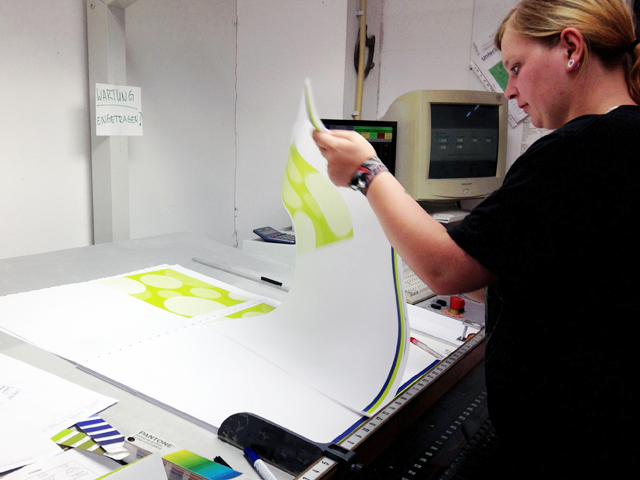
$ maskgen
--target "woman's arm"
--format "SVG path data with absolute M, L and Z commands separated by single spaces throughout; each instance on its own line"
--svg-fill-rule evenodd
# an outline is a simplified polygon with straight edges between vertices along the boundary
M 367 192 L 367 198 L 391 244 L 415 273 L 437 294 L 452 294 L 476 290 L 496 281 L 496 277 L 458 246 L 451 238 L 444 227 L 425 212 L 423 208 L 409 196 L 399 182 L 390 173 L 380 173 L 372 181 Z M 314 132 L 314 139 L 328 162 L 328 171 L 330 179 L 338 186 L 347 186 L 354 172 L 365 160 L 377 154 L 372 146 L 359 133 L 335 130 L 328 133 Z

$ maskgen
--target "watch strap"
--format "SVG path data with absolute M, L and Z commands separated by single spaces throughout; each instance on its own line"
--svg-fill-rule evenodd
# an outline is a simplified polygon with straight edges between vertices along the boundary
M 376 175 L 383 172 L 388 172 L 388 169 L 378 157 L 371 157 L 360 166 L 353 175 L 349 184 L 354 190 L 362 192 L 365 196 L 370 185 Z

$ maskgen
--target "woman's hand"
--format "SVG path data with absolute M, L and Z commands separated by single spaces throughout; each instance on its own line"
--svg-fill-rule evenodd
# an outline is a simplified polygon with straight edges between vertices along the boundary
M 328 173 L 329 177 L 334 184 L 338 186 L 347 186 L 359 166 L 363 164 L 366 160 L 377 155 L 375 150 L 371 144 L 361 135 L 353 131 L 341 130 L 330 130 L 327 134 L 313 130 L 313 138 L 322 154 L 328 161 Z

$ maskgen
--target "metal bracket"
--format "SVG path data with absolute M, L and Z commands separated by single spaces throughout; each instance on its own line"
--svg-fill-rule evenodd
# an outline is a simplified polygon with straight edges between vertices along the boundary
M 368 50 L 368 54 L 367 58 L 365 62 L 364 71 L 364 77 L 367 77 L 371 69 L 373 69 L 375 65 L 373 61 L 375 50 L 375 35 L 368 36 L 368 26 L 365 26 L 365 46 Z M 354 50 L 354 66 L 357 73 L 359 69 L 359 60 L 360 38 L 360 34 L 358 33 L 357 39 Z

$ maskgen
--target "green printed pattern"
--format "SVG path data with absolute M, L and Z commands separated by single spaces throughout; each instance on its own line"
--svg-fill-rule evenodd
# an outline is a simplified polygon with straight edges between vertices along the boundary
M 353 237 L 353 230 L 351 216 L 348 207 L 334 185 L 328 179 L 309 164 L 299 153 L 293 142 L 290 150 L 282 186 L 282 195 L 283 201 L 291 216 L 295 227 L 298 252 L 307 251 Z
M 121 291 L 157 307 L 185 317 L 191 317 L 240 304 L 248 301 L 249 299 L 181 273 L 172 269 L 165 269 L 154 271 L 102 280 L 101 283 Z
M 235 319 L 240 318 L 244 318 L 262 315 L 272 311 L 276 308 L 267 304 L 262 303 L 251 307 L 225 316 L 225 318 Z
M 50 438 L 59 445 L 91 451 L 98 454 L 104 454 L 105 450 L 101 447 L 87 435 L 85 433 L 75 430 L 69 429 L 65 429 Z
M 391 373 L 384 388 L 374 403 L 364 410 L 371 413 L 381 406 L 384 400 L 389 393 L 394 381 L 400 372 L 400 367 L 402 363 L 403 353 L 406 348 L 405 342 L 406 338 L 406 328 L 408 328 L 408 324 L 404 316 L 403 299 L 401 290 L 402 286 L 399 276 L 399 264 L 400 260 L 395 250 L 392 248 L 394 281 L 395 285 L 397 310 L 398 310 L 399 340 L 394 362 L 392 366 Z

